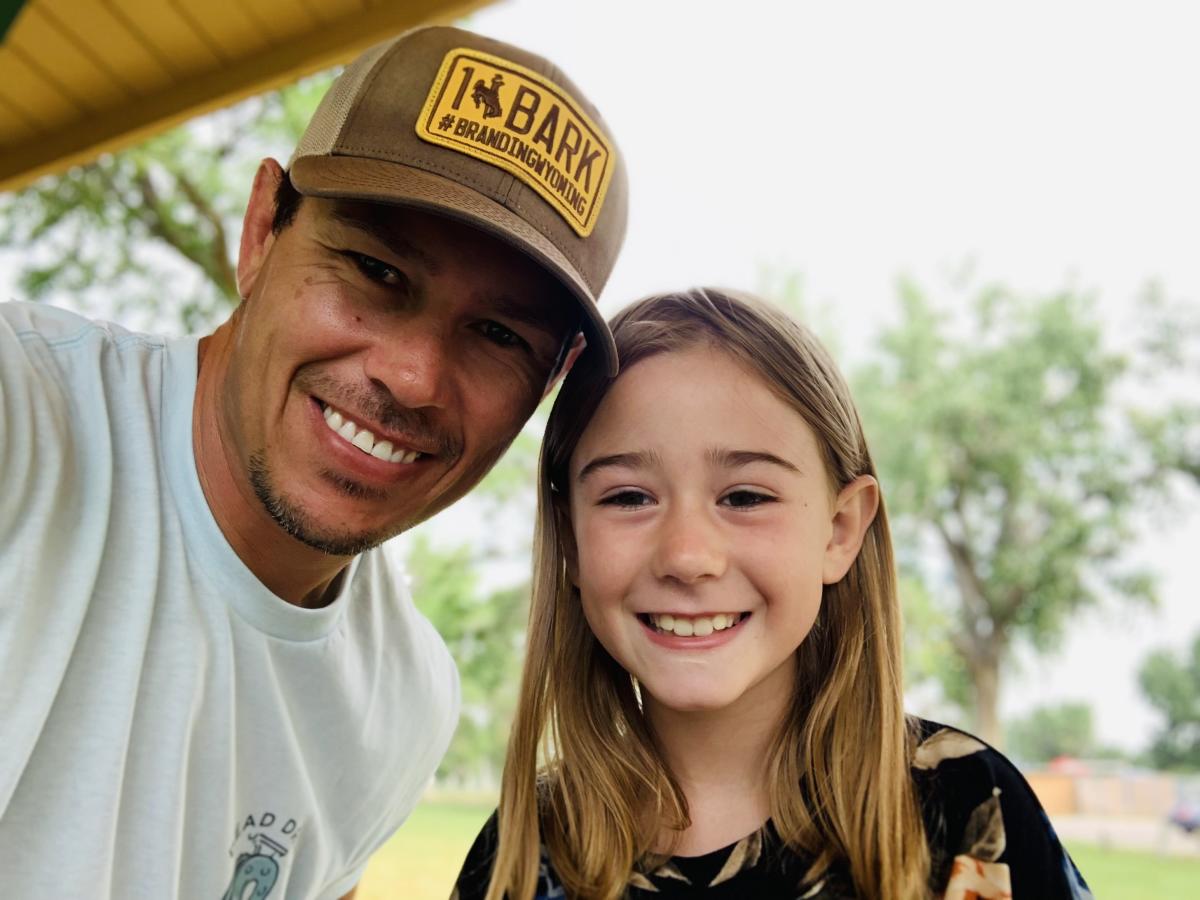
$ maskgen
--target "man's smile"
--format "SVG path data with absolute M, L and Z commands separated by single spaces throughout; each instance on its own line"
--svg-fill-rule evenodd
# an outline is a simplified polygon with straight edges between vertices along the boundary
M 403 445 L 397 440 L 376 437 L 375 433 L 351 419 L 349 415 L 328 404 L 318 401 L 321 405 L 324 419 L 328 427 L 343 440 L 364 453 L 377 459 L 395 464 L 410 464 L 430 454 Z

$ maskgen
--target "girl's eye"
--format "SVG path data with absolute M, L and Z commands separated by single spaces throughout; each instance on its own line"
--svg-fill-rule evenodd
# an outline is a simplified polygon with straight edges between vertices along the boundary
M 770 495 L 746 489 L 739 489 L 730 492 L 720 499 L 722 503 L 733 508 L 750 508 L 767 503 L 776 502 L 777 498 Z
M 637 490 L 623 490 L 614 494 L 608 495 L 599 501 L 600 505 L 607 505 L 625 508 L 637 508 L 650 505 L 652 499 L 646 494 Z
M 352 260 L 361 273 L 371 280 L 384 285 L 394 287 L 402 287 L 407 286 L 408 280 L 404 274 L 394 267 L 376 258 L 363 254 L 351 251 L 346 251 L 346 256 Z

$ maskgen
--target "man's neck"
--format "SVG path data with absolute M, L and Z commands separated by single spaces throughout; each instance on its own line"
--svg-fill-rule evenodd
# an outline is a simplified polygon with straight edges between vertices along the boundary
M 350 558 L 329 555 L 309 547 L 291 536 L 273 520 L 252 489 L 222 413 L 222 392 L 228 370 L 230 349 L 235 336 L 237 314 L 199 343 L 198 374 L 193 413 L 192 434 L 197 473 L 206 500 L 223 535 L 243 563 L 272 592 L 288 602 L 301 607 L 316 608 L 331 603 L 341 580 L 336 577 L 349 564 Z

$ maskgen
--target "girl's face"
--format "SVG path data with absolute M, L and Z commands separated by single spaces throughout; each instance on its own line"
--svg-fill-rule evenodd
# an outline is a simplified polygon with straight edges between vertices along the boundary
M 878 502 L 875 480 L 865 475 L 834 496 L 813 433 L 803 418 L 731 357 L 706 345 L 650 357 L 624 371 L 599 407 L 570 460 L 570 510 L 577 551 L 573 571 L 589 626 L 608 652 L 641 683 L 644 699 L 678 711 L 714 711 L 739 703 L 778 704 L 793 690 L 795 651 L 808 634 L 821 606 L 823 584 L 839 581 L 854 560 Z

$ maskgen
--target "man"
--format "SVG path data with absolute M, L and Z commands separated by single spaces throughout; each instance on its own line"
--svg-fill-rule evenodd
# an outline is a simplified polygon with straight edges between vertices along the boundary
M 207 338 L 167 339 L 135 334 L 36 304 L 0 305 L 0 896 L 83 898 L 336 898 L 353 892 L 370 855 L 407 816 L 448 744 L 458 712 L 458 680 L 444 646 L 374 546 L 462 497 L 488 470 L 586 343 L 615 367 L 612 344 L 594 304 L 617 255 L 627 216 L 624 176 L 600 117 L 553 65 L 519 49 L 450 28 L 429 28 L 372 49 L 347 68 L 322 102 L 285 173 L 272 159 L 260 165 L 246 213 L 237 265 L 242 305 Z

